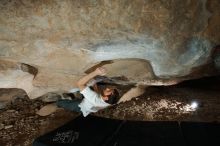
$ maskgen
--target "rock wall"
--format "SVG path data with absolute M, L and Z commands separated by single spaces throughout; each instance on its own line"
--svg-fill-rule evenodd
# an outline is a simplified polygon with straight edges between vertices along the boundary
M 215 46 L 220 44 L 220 4 L 219 0 L 189 0 L 185 1 L 179 0 L 93 0 L 36 0 L 0 0 L 0 59 L 29 65 L 37 69 L 37 73 L 34 77 L 31 83 L 33 90 L 27 92 L 32 96 L 38 96 L 49 91 L 66 90 L 75 86 L 75 81 L 81 77 L 87 69 L 91 68 L 103 61 L 112 61 L 112 63 L 104 66 L 110 69 L 109 76 L 113 77 L 122 76 L 126 77 L 129 81 L 137 82 L 144 79 L 166 78 L 166 79 L 190 76 L 194 70 L 208 64 L 212 63 L 212 53 Z M 217 62 L 213 65 L 214 71 L 219 69 L 220 64 Z M 1 83 L 0 87 L 4 87 L 4 76 L 0 76 Z M 6 70 L 2 69 L 1 75 Z M 17 76 L 9 78 L 12 80 Z M 220 58 L 218 54 L 215 58 Z

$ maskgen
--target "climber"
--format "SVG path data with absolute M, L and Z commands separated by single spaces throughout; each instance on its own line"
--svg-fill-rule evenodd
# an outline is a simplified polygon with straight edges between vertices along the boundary
M 82 113 L 85 118 L 88 114 L 93 113 L 110 106 L 116 104 L 119 98 L 119 93 L 115 86 L 106 84 L 100 85 L 102 86 L 97 86 L 97 83 L 93 83 L 92 87 L 88 86 L 89 82 L 94 81 L 95 76 L 102 76 L 106 75 L 107 71 L 104 67 L 99 67 L 94 71 L 81 78 L 77 83 L 77 85 L 80 91 L 84 98 L 83 99 L 67 100 L 58 100 L 57 102 L 57 106 L 66 109 Z

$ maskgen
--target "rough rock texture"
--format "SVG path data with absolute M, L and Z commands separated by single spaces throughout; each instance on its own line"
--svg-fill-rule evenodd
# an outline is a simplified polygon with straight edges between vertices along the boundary
M 181 80 L 216 74 L 220 70 L 219 60 L 220 52 L 213 56 L 215 46 L 220 44 L 220 1 L 218 0 L 189 0 L 185 1 L 179 0 L 123 0 L 119 1 L 115 0 L 93 0 L 89 1 L 85 0 L 45 0 L 32 1 L 28 0 L 0 0 L 0 56 L 1 62 L 8 60 L 12 62 L 12 66 L 8 69 L 1 65 L 0 79 L 1 81 L 0 87 L 5 88 L 4 78 L 6 77 L 12 87 L 23 88 L 32 99 L 49 92 L 68 90 L 75 85 L 75 81 L 89 69 L 93 68 L 98 65 L 103 65 L 109 68 L 109 77 L 121 77 L 128 82 L 136 83 L 143 80 L 163 78 L 161 79 L 181 78 Z M 25 65 L 27 69 L 17 68 L 16 63 Z M 16 84 L 18 78 L 22 85 Z
M 47 116 L 53 113 L 57 110 L 57 108 L 56 104 L 52 103 L 54 104 L 49 104 L 43 107 L 38 111 L 37 111 L 36 115 L 37 114 L 41 116 Z
M 8 105 L 5 109 L 1 110 L 0 111 L 0 145 L 3 146 L 32 146 L 33 140 L 39 136 L 44 134 L 59 127 L 70 120 L 76 117 L 78 115 L 75 113 L 60 109 L 56 111 L 56 113 L 47 116 L 41 117 L 43 116 L 36 115 L 36 111 L 37 111 L 44 107 L 45 104 L 41 101 L 37 100 L 31 100 L 28 98 L 19 99 L 21 98 L 17 99 L 12 103 Z M 0 89 L 0 97 L 2 93 Z
M 126 120 L 151 121 L 172 121 L 209 122 L 220 123 L 220 93 L 219 95 L 220 87 L 220 77 L 208 78 L 201 80 L 187 81 L 174 86 L 164 87 L 149 87 L 143 95 L 128 102 L 119 104 L 109 108 L 100 111 L 94 114 L 96 116 Z M 58 108 L 56 112 L 50 115 L 42 117 L 35 114 L 36 112 L 45 107 L 48 103 L 45 103 L 38 99 L 32 100 L 25 98 L 21 99 L 19 98 L 2 110 L 0 110 L 0 146 L 31 146 L 34 139 L 57 128 L 79 115 L 75 112 L 71 112 Z M 198 108 L 194 109 L 190 106 L 192 101 L 198 102 Z M 0 96 L 5 93 L 3 89 L 0 92 Z

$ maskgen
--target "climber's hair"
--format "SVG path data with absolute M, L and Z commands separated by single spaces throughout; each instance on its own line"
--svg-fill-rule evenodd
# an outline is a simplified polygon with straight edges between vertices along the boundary
M 108 88 L 109 89 L 113 89 L 113 93 L 112 94 L 108 96 L 108 100 L 104 101 L 110 104 L 116 104 L 118 102 L 120 95 L 118 89 L 116 88 L 116 84 L 104 83 L 100 82 L 102 83 L 97 83 L 97 86 L 99 94 L 102 94 L 100 95 L 104 96 L 104 90 Z

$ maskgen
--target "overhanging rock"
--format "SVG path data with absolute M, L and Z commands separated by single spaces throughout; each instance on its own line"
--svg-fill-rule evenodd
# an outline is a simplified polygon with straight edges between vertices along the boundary
M 186 80 L 206 76 L 219 74 L 219 55 L 213 55 L 216 49 L 215 46 L 220 45 L 220 28 L 219 9 L 216 9 L 216 5 L 219 5 L 218 1 L 208 1 L 204 0 L 196 1 L 138 1 L 140 0 L 125 1 L 88 1 L 84 0 L 76 1 L 29 1 L 25 0 L 17 1 L 12 1 L 2 0 L 0 3 L 0 59 L 3 61 L 9 61 L 35 68 L 31 73 L 15 68 L 6 71 L 5 68 L 1 70 L 1 81 L 7 76 L 14 88 L 18 76 L 26 76 L 23 78 L 27 84 L 29 88 L 16 85 L 17 88 L 24 88 L 31 98 L 35 98 L 49 92 L 53 92 L 57 91 L 62 92 L 74 87 L 76 82 L 81 76 L 85 75 L 85 71 L 100 65 L 103 65 L 109 69 L 109 76 L 117 79 L 125 78 L 127 84 L 134 83 L 145 80 L 169 79 Z M 7 83 L 0 82 L 0 88 L 5 88 Z

